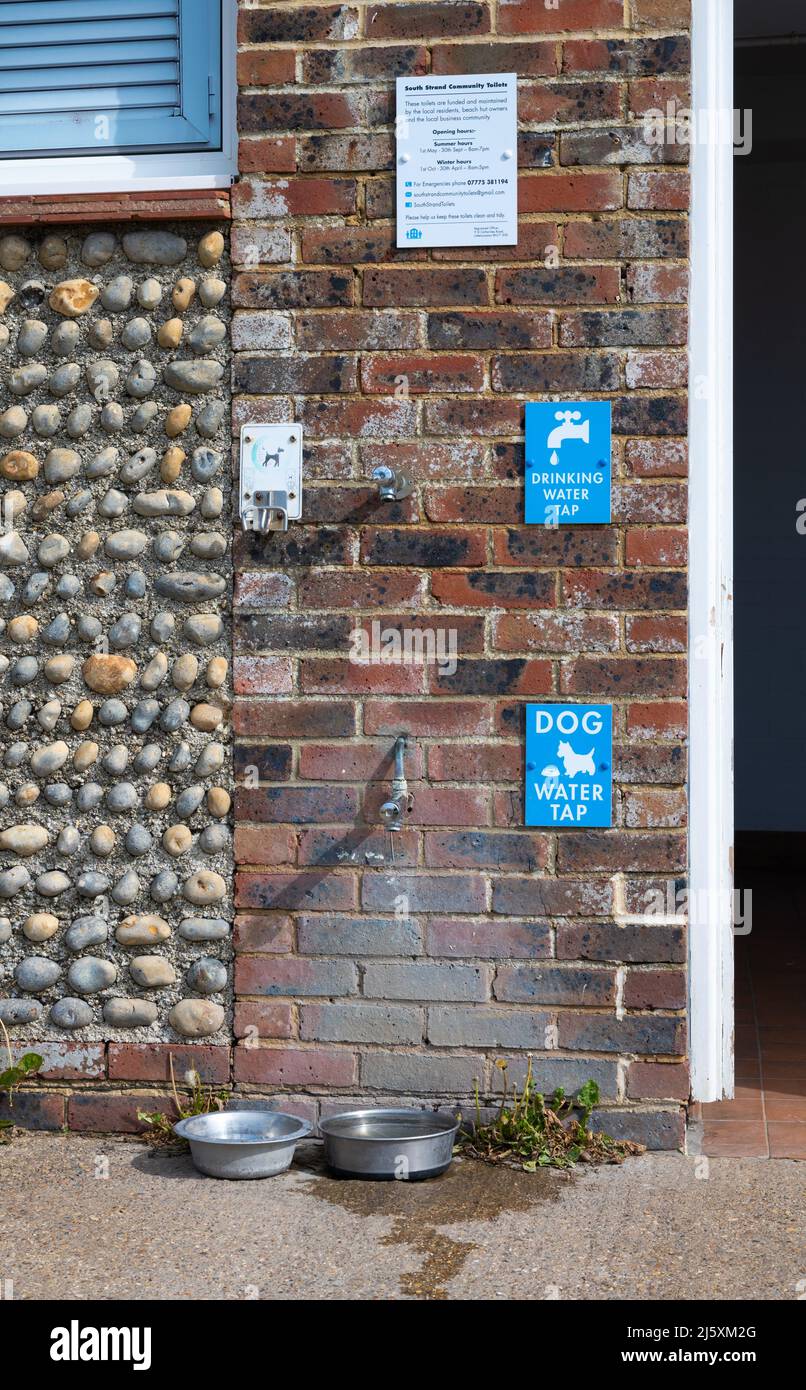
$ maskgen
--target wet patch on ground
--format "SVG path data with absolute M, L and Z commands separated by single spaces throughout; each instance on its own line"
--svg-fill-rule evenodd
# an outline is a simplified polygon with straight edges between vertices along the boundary
M 470 1160 L 454 1160 L 448 1171 L 439 1177 L 419 1182 L 391 1181 L 361 1181 L 334 1177 L 326 1167 L 320 1147 L 307 1147 L 304 1153 L 300 1148 L 294 1170 L 309 1179 L 304 1189 L 310 1195 L 358 1216 L 391 1218 L 393 1227 L 381 1241 L 383 1245 L 405 1245 L 424 1257 L 421 1269 L 401 1276 L 400 1292 L 406 1296 L 438 1301 L 448 1297 L 447 1286 L 477 1246 L 472 1242 L 458 1240 L 444 1234 L 439 1228 L 466 1222 L 492 1222 L 502 1215 L 526 1211 L 537 1204 L 556 1201 L 573 1179 L 572 1175 L 551 1170 L 530 1173 Z

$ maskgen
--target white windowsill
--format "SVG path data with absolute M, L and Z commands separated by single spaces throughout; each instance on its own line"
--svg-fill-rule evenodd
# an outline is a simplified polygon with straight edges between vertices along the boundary
M 233 161 L 224 154 L 186 154 L 178 156 L 172 153 L 130 156 L 88 156 L 0 161 L 0 197 L 22 197 L 145 192 L 172 190 L 229 188 L 236 173 Z

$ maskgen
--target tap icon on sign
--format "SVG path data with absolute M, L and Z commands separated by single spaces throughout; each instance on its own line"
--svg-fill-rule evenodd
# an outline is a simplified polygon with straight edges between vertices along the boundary
M 580 440 L 586 444 L 590 443 L 590 420 L 586 418 L 583 422 L 581 412 L 568 410 L 555 412 L 555 419 L 563 422 L 549 433 L 547 444 L 548 449 L 560 449 L 565 440 L 576 439 Z M 580 420 L 582 423 L 573 423 Z

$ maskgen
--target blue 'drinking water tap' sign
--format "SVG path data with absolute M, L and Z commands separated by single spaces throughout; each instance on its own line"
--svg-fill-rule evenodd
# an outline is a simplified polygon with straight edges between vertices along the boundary
M 612 826 L 612 705 L 567 705 L 551 704 L 527 704 L 526 718 L 525 825 L 564 828 Z
M 525 408 L 525 522 L 552 527 L 573 524 L 609 523 L 611 519 L 611 403 L 607 401 L 529 402 Z

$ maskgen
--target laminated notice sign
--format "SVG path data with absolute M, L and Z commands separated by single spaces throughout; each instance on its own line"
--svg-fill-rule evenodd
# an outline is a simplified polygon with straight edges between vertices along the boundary
M 517 241 L 517 75 L 493 73 L 477 75 L 397 78 L 397 245 L 426 247 L 516 245 Z

